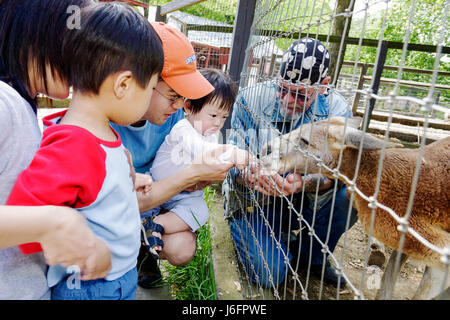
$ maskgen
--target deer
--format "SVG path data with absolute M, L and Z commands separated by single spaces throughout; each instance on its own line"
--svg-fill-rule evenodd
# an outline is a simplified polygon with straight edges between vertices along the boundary
M 378 192 L 374 200 L 386 207 L 391 209 L 400 217 L 405 217 L 418 158 L 419 149 L 409 149 L 398 143 L 388 142 L 358 129 L 362 119 L 336 117 L 303 125 L 297 129 L 269 141 L 261 150 L 261 161 L 265 169 L 282 173 L 292 171 L 300 173 L 321 173 L 333 179 L 337 177 L 347 185 L 349 198 L 351 187 L 356 187 L 367 197 L 373 196 L 376 190 L 378 169 L 383 147 L 384 155 Z M 402 225 L 388 212 L 376 205 L 372 234 L 375 238 L 393 250 L 385 269 L 376 299 L 391 299 L 395 282 L 408 257 L 424 263 L 426 267 L 421 281 L 412 299 L 449 299 L 449 275 L 442 291 L 443 280 L 448 263 L 450 247 L 450 136 L 425 146 L 421 163 L 412 206 L 407 224 L 430 243 L 447 253 L 442 255 L 426 246 L 409 232 L 405 232 L 402 250 L 399 254 Z M 373 207 L 367 199 L 355 192 L 353 205 L 358 212 L 358 217 L 365 232 L 369 234 Z M 360 147 L 362 148 L 359 169 L 355 179 L 355 171 Z M 400 267 L 394 267 L 398 258 L 400 262 Z M 326 171 L 325 166 L 331 169 Z

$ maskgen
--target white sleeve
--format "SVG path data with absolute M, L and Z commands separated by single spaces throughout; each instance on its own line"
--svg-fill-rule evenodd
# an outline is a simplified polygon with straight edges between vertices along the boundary
M 210 150 L 218 148 L 220 144 L 216 142 L 211 142 L 203 139 L 197 134 L 193 134 L 189 135 L 186 135 L 183 139 L 183 148 L 185 152 L 193 156 L 193 158 Z
M 218 136 L 204 138 L 186 121 L 178 124 L 172 130 L 170 134 L 169 142 L 172 147 L 183 150 L 184 156 L 193 159 L 197 156 L 202 154 L 207 151 L 215 149 L 221 145 L 217 142 L 212 141 L 218 141 Z

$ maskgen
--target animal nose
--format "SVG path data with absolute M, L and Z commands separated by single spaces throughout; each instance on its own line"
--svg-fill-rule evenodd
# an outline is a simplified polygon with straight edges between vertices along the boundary
M 268 145 L 265 149 L 264 151 L 263 149 L 264 153 L 263 156 L 270 155 L 272 153 L 272 149 L 270 145 Z
M 266 155 L 261 157 L 261 162 L 264 168 L 269 169 L 272 167 L 272 160 L 270 156 Z

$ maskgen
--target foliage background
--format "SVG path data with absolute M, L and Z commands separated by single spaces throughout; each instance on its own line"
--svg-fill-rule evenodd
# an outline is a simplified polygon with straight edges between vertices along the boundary
M 365 31 L 362 37 L 370 39 L 379 39 L 382 35 L 384 40 L 404 42 L 405 38 L 406 30 L 410 16 L 412 4 L 415 2 L 409 43 L 437 45 L 442 31 L 446 33 L 443 43 L 445 47 L 450 45 L 450 35 L 443 22 L 443 9 L 445 4 L 445 0 L 421 0 L 417 1 L 407 0 L 394 0 L 387 13 L 386 18 L 385 32 L 381 34 L 383 23 L 384 10 L 380 10 L 375 15 L 371 15 L 367 18 Z M 407 51 L 404 66 L 416 68 L 433 70 L 435 62 L 435 53 L 429 53 L 414 51 Z M 376 55 L 376 48 L 368 47 L 362 47 L 360 53 L 359 62 L 374 63 Z M 394 50 L 390 49 L 386 61 L 386 65 L 399 65 L 401 61 L 402 50 Z M 424 74 L 404 73 L 401 79 L 414 81 L 427 82 L 431 81 L 431 77 Z M 364 19 L 355 20 L 354 18 L 350 32 L 350 37 L 360 37 Z M 357 50 L 357 46 L 348 46 L 345 57 L 346 60 L 355 61 Z M 450 59 L 441 55 L 439 66 L 439 70 L 446 71 L 450 71 Z M 450 77 L 438 77 L 438 83 L 448 85 L 450 85 Z M 396 74 L 388 71 L 384 71 L 383 76 L 397 78 Z

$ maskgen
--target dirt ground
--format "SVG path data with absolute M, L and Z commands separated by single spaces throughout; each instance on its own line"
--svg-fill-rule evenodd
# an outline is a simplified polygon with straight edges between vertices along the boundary
M 363 285 L 361 285 L 361 281 L 364 269 L 364 263 L 368 241 L 368 237 L 363 230 L 361 225 L 358 221 L 348 232 L 347 236 L 345 253 L 343 261 L 343 271 L 355 288 L 363 293 L 365 299 L 373 300 L 375 298 L 384 269 L 374 265 L 368 267 L 365 273 L 364 278 Z M 398 300 L 408 300 L 412 298 L 421 280 L 426 265 L 409 258 L 401 271 L 396 283 L 393 299 Z M 346 288 L 341 288 L 338 296 L 336 288 L 324 284 L 321 292 L 320 283 L 320 278 L 310 275 L 307 287 L 306 286 L 307 275 L 306 271 L 299 271 L 299 278 L 302 284 L 306 289 L 309 299 L 336 300 L 351 300 L 355 299 L 355 291 L 347 284 Z M 278 288 L 283 299 L 301 299 L 302 291 L 298 284 L 294 284 L 294 281 L 290 275 L 286 286 L 282 285 Z M 334 252 L 334 256 L 340 262 L 343 250 L 344 236 L 343 234 Z M 386 262 L 382 265 L 385 266 L 392 250 L 386 247 Z
M 364 270 L 364 263 L 368 242 L 368 237 L 363 230 L 359 221 L 347 232 L 346 247 L 343 262 L 343 271 L 347 277 L 356 289 L 363 292 L 363 299 L 374 300 L 382 277 L 384 268 L 373 265 L 369 265 L 364 275 L 363 285 L 360 285 Z M 336 288 L 323 284 L 322 289 L 320 278 L 313 275 L 307 276 L 307 270 L 298 270 L 298 271 L 300 281 L 307 294 L 307 299 L 315 300 L 319 299 L 324 300 L 351 300 L 355 299 L 355 291 L 347 284 L 345 288 L 340 287 L 339 297 Z M 425 265 L 409 258 L 401 271 L 396 283 L 393 299 L 398 300 L 408 300 L 412 298 L 419 284 L 425 269 Z M 291 272 L 288 274 L 287 281 L 283 282 L 277 289 L 280 298 L 288 300 L 297 299 L 302 299 L 302 290 L 298 282 L 293 280 Z M 249 282 L 245 276 L 245 272 L 240 268 L 240 282 L 242 285 L 242 289 L 241 293 L 249 299 L 266 299 L 271 297 L 265 295 L 258 294 L 259 288 L 251 288 Z M 230 236 L 226 242 L 222 239 L 216 242 L 216 246 L 227 247 L 230 254 L 228 258 L 236 263 L 235 253 Z M 214 215 L 218 215 L 220 220 L 223 220 L 223 199 L 217 191 L 216 207 Z M 337 261 L 341 261 L 344 241 L 344 234 L 337 245 L 333 254 Z M 392 250 L 386 247 L 386 262 L 381 266 L 385 266 Z M 228 226 L 220 231 L 229 233 Z

